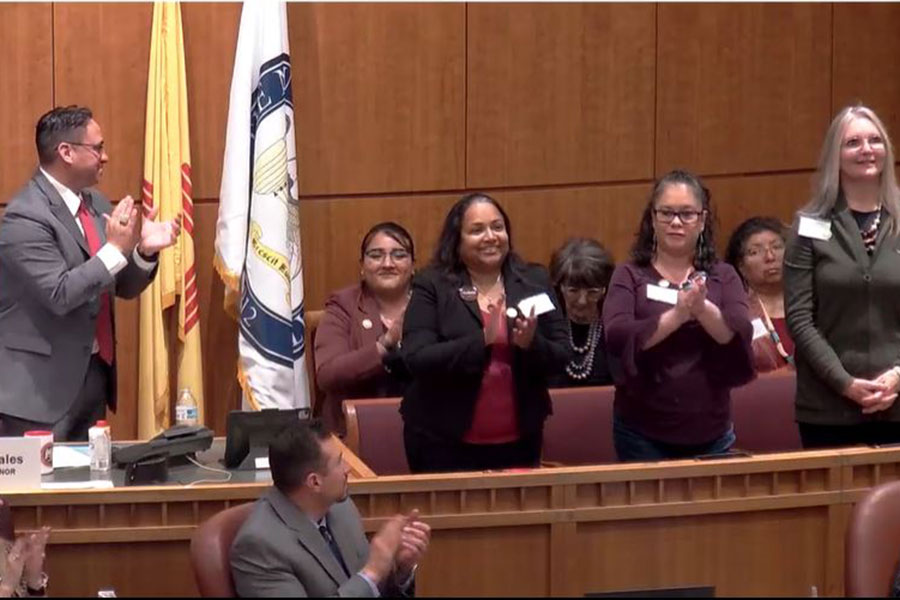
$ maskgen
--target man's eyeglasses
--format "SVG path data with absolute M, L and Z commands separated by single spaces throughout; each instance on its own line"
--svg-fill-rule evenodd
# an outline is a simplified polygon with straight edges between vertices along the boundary
M 104 145 L 104 141 L 96 144 L 91 144 L 69 141 L 63 142 L 75 146 L 80 146 L 88 148 L 98 155 L 98 156 L 102 156 L 105 150 Z
M 683 224 L 694 224 L 705 211 L 687 210 L 675 210 L 664 208 L 662 209 L 654 209 L 654 213 L 661 222 L 668 223 L 672 222 L 677 216 Z
M 573 298 L 577 298 L 580 294 L 584 293 L 588 302 L 597 302 L 602 298 L 604 291 L 602 288 L 585 288 L 562 285 L 560 288 L 564 295 Z
M 404 249 L 395 248 L 388 252 L 382 249 L 372 249 L 365 252 L 364 256 L 369 260 L 376 262 L 382 262 L 388 254 L 394 262 L 400 262 L 410 258 L 410 253 Z

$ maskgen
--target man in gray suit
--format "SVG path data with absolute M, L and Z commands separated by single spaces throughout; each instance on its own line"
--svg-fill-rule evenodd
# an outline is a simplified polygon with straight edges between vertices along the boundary
M 116 409 L 113 316 L 114 296 L 136 298 L 156 274 L 158 251 L 174 244 L 180 231 L 180 216 L 173 221 L 155 222 L 156 209 L 142 219 L 140 208 L 128 195 L 113 208 L 107 198 L 90 187 L 98 183 L 107 160 L 101 129 L 88 108 L 72 106 L 53 109 L 38 119 L 35 138 L 41 167 L 9 203 L 0 226 L 0 435 L 20 435 L 27 430 L 51 428 L 57 441 L 86 440 L 89 427 L 105 416 L 106 406 Z
M 358 510 L 348 495 L 348 468 L 343 461 L 340 444 L 317 422 L 299 422 L 281 433 L 269 447 L 269 459 L 274 487 L 258 500 L 250 515 L 237 535 L 231 549 L 231 565 L 235 589 L 240 597 L 259 597 L 346 596 L 351 597 L 412 596 L 415 567 L 427 549 L 430 538 L 430 527 L 417 519 L 417 512 L 393 517 L 367 543 Z

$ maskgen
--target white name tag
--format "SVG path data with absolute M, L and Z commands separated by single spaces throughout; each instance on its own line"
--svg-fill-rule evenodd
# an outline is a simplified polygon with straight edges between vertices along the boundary
M 555 310 L 553 303 L 547 293 L 541 293 L 521 300 L 517 305 L 523 316 L 530 316 L 532 308 L 534 309 L 534 317 Z
M 798 231 L 799 236 L 826 241 L 832 238 L 831 223 L 829 220 L 818 219 L 810 217 L 800 216 Z
M 36 437 L 0 437 L 0 490 L 6 491 L 17 490 L 33 490 L 41 488 L 41 461 L 40 457 L 41 445 L 41 439 Z
M 255 458 L 255 469 L 259 470 L 264 469 L 270 469 L 269 459 L 268 455 L 263 457 L 259 457 Z
M 753 332 L 753 340 L 763 337 L 768 335 L 768 331 L 766 327 L 761 318 L 756 318 L 752 320 Z
M 647 290 L 646 294 L 648 299 L 665 303 L 672 305 L 677 305 L 677 290 L 670 288 L 666 288 L 653 284 L 647 284 Z

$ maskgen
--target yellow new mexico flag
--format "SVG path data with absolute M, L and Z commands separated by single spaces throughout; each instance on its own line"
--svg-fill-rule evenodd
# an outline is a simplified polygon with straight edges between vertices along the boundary
M 164 313 L 178 301 L 177 390 L 189 389 L 198 403 L 199 423 L 204 423 L 203 385 L 197 287 L 193 235 L 193 205 L 191 191 L 191 168 L 181 12 L 179 3 L 154 2 L 148 84 L 142 200 L 145 217 L 155 205 L 160 209 L 156 219 L 168 220 L 183 212 L 183 228 L 177 244 L 160 252 L 158 272 L 152 284 L 142 293 L 140 303 L 140 330 L 138 432 L 141 439 L 149 438 L 170 426 L 170 405 L 168 323 L 172 315 Z

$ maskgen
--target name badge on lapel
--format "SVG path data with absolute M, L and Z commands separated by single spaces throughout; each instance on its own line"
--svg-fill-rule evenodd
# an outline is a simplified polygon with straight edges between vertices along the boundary
M 465 302 L 472 302 L 477 300 L 477 289 L 473 286 L 463 286 L 458 289 L 458 293 L 461 299 Z
M 677 297 L 678 291 L 672 288 L 668 288 L 653 284 L 647 284 L 646 295 L 648 299 L 669 304 L 673 306 L 677 304 Z
M 803 237 L 826 241 L 832 238 L 831 221 L 804 216 L 800 216 L 798 230 L 798 234 Z

